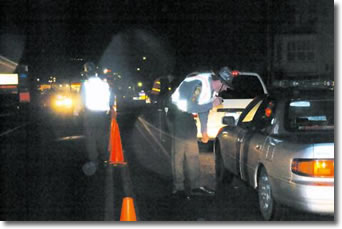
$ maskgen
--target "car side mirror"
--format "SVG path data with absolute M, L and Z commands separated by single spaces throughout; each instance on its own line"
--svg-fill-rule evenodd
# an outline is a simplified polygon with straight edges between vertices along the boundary
M 222 118 L 222 123 L 229 126 L 236 126 L 236 121 L 234 117 L 232 116 L 226 116 Z

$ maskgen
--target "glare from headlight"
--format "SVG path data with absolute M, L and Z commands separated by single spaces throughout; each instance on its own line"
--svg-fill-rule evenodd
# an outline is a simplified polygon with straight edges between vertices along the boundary
M 64 105 L 68 107 L 71 107 L 72 105 L 72 99 L 68 98 L 64 99 Z
M 73 103 L 72 100 L 73 99 L 68 98 L 64 98 L 62 99 L 57 99 L 55 103 L 56 105 L 56 106 L 60 107 L 63 106 L 67 107 L 71 107 Z

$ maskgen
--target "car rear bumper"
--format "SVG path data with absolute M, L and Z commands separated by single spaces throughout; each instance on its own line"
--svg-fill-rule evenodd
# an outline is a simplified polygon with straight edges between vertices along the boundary
M 302 182 L 286 181 L 282 181 L 278 180 L 274 186 L 275 187 L 279 187 L 278 189 L 274 189 L 274 197 L 281 203 L 290 207 L 291 207 L 308 212 L 322 214 L 334 215 L 334 182 L 325 183 L 321 182 Z

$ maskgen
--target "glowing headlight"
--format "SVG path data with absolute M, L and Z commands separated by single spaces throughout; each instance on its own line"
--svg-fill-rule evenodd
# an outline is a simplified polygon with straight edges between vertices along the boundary
M 70 107 L 72 106 L 73 102 L 71 98 L 65 98 L 67 97 L 61 98 L 63 97 L 57 97 L 56 101 L 55 102 L 56 106 L 61 107 L 61 106 Z
M 55 102 L 56 106 L 62 106 L 63 104 L 63 100 L 56 100 Z
M 73 99 L 67 98 L 65 99 L 64 100 L 64 105 L 68 107 L 71 107 L 73 103 L 72 100 Z

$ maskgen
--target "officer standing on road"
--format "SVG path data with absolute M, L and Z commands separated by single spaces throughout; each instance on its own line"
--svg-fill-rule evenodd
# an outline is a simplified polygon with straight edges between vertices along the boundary
M 172 156 L 173 190 L 173 194 L 188 197 L 188 195 L 207 195 L 211 196 L 215 194 L 214 191 L 208 189 L 200 185 L 200 172 L 199 151 L 197 139 L 197 130 L 196 123 L 191 113 L 197 113 L 200 119 L 202 136 L 201 142 L 207 143 L 209 139 L 207 132 L 207 124 L 209 111 L 214 107 L 222 103 L 224 99 L 217 97 L 218 93 L 228 88 L 232 88 L 232 83 L 233 75 L 228 67 L 223 67 L 217 74 L 211 73 L 193 73 L 188 75 L 180 84 L 171 97 L 173 105 L 170 110 L 170 118 L 173 125 L 173 143 Z M 189 181 L 189 184 L 185 187 L 185 181 Z
M 109 136 L 110 116 L 115 117 L 115 111 L 113 106 L 114 100 L 114 94 L 111 90 L 109 85 L 105 79 L 103 79 L 103 75 L 98 75 L 95 64 L 91 62 L 84 63 L 84 73 L 87 79 L 82 83 L 81 90 L 81 102 L 84 109 L 84 125 L 86 140 L 87 157 L 89 161 L 82 167 L 83 172 L 88 176 L 90 176 L 94 174 L 99 166 L 103 166 L 110 156 L 107 148 Z

